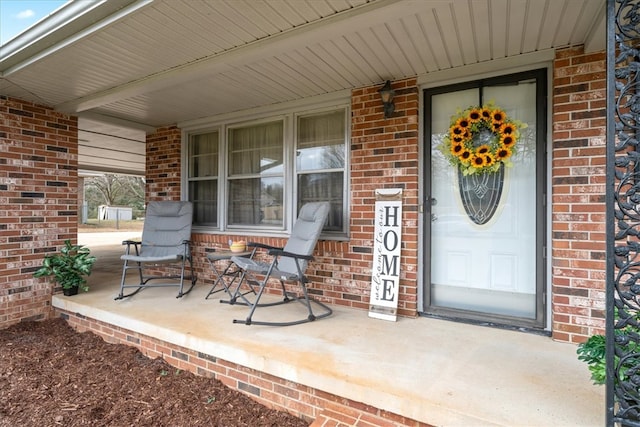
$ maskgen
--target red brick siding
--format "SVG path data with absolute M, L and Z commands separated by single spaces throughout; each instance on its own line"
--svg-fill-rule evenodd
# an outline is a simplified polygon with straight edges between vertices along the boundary
M 146 136 L 146 202 L 158 200 L 180 200 L 181 194 L 180 180 L 181 172 L 181 130 L 174 126 L 158 128 L 155 133 Z
M 0 96 L 0 328 L 25 320 L 39 320 L 49 317 L 53 283 L 46 279 L 34 279 L 31 274 L 39 266 L 44 255 L 59 250 L 66 238 L 76 242 L 78 217 L 77 183 L 78 139 L 77 118 L 56 112 L 49 108 L 19 100 Z
M 605 171 L 606 65 L 604 52 L 585 54 L 582 46 L 558 51 L 554 65 L 553 99 L 552 196 L 552 287 L 553 337 L 559 340 L 574 342 L 584 341 L 589 335 L 602 332 L 604 327 L 605 281 Z
M 58 314 L 65 318 L 72 327 L 80 332 L 90 331 L 101 337 L 107 342 L 132 346 L 137 348 L 145 355 L 151 358 L 161 357 L 174 367 L 192 372 L 198 375 L 215 378 L 231 388 L 242 392 L 265 406 L 288 412 L 307 420 L 315 426 L 345 425 L 366 427 L 371 426 L 380 426 L 399 427 L 403 426 L 428 427 L 427 425 L 407 418 L 296 383 L 251 369 L 227 360 L 161 341 L 151 337 L 127 330 L 80 315 L 58 310 Z
M 381 188 L 403 188 L 403 200 L 401 274 L 398 313 L 405 316 L 415 316 L 417 312 L 417 298 L 418 190 L 419 184 L 418 131 L 418 91 L 416 79 L 408 79 L 391 83 L 396 95 L 394 100 L 396 108 L 391 118 L 384 120 L 378 86 L 357 89 L 352 92 L 351 162 L 350 205 L 351 214 L 349 252 L 345 257 L 351 264 L 348 268 L 352 276 L 347 285 L 358 292 L 348 291 L 346 295 L 360 297 L 361 307 L 367 308 L 370 295 L 374 221 L 375 190 Z

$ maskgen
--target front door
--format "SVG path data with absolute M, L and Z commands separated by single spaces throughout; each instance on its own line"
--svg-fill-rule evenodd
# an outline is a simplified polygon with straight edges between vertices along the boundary
M 425 164 L 429 166 L 424 187 L 428 189 L 425 203 L 425 241 L 429 250 L 425 251 L 424 311 L 429 314 L 473 320 L 485 323 L 539 329 L 545 326 L 544 276 L 545 136 L 546 69 L 457 85 L 425 90 L 425 141 L 430 141 L 431 147 L 425 150 Z M 462 163 L 452 164 L 451 158 L 460 158 L 456 152 L 453 157 L 449 148 L 443 151 L 442 144 L 452 128 L 452 118 L 468 118 L 472 107 L 490 105 L 485 111 L 500 111 L 506 114 L 506 119 L 521 125 L 516 143 L 501 154 L 495 153 L 483 167 Z M 504 137 L 500 132 L 479 132 L 476 126 L 471 133 L 476 148 L 487 144 L 493 136 Z M 498 161 L 501 155 L 505 165 Z

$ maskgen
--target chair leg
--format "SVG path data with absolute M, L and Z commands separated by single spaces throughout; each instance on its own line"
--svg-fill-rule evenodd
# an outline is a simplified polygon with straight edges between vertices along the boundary
M 125 260 L 123 264 L 123 270 L 121 280 L 120 291 L 118 295 L 114 300 L 118 300 L 135 295 L 137 293 L 144 287 L 145 283 L 144 277 L 142 271 L 143 267 L 141 263 L 137 261 L 137 266 L 133 267 L 129 266 L 129 260 Z M 133 268 L 137 268 L 140 281 L 137 289 L 133 292 L 125 295 L 124 292 L 127 271 Z
M 238 320 L 234 319 L 232 323 L 244 323 L 247 325 L 252 325 L 252 316 L 259 304 L 260 299 L 263 293 L 268 281 L 268 275 L 260 285 L 260 287 L 253 304 L 250 304 L 250 311 L 245 321 Z
M 180 283 L 179 288 L 179 292 L 176 298 L 180 298 L 185 295 L 189 293 L 194 287 L 197 280 L 196 276 L 193 271 L 193 267 L 190 258 L 185 258 L 181 264 Z M 191 283 L 189 289 L 185 292 L 183 292 L 184 283 L 185 275 L 185 263 L 189 261 L 189 276 Z
M 301 280 L 300 285 L 301 285 L 304 297 L 304 304 L 306 305 L 308 312 L 308 321 L 312 321 L 316 320 L 316 317 L 313 312 L 306 285 L 303 280 L 302 282 Z
M 123 291 L 126 278 L 126 274 L 127 270 L 128 260 L 125 260 L 123 264 L 123 268 L 122 272 L 120 290 L 118 296 L 114 299 L 120 299 L 124 298 L 124 296 Z

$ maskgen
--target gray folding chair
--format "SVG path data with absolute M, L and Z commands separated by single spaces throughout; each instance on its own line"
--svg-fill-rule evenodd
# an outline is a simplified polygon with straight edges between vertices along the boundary
M 312 254 L 329 213 L 330 207 L 328 202 L 306 203 L 301 209 L 291 235 L 283 249 L 258 243 L 248 243 L 248 247 L 254 247 L 254 254 L 249 258 L 237 256 L 231 258 L 241 271 L 240 281 L 229 301 L 220 301 L 232 304 L 243 304 L 251 307 L 248 316 L 245 320 L 234 319 L 234 323 L 280 326 L 294 325 L 309 322 L 329 316 L 333 311 L 324 304 L 311 298 L 308 293 L 306 284 L 309 280 L 304 274 L 309 261 L 313 260 Z M 276 306 L 284 304 L 291 301 L 297 301 L 306 305 L 307 313 L 306 318 L 280 322 L 270 321 L 256 321 L 252 318 L 257 307 Z M 283 295 L 283 300 L 272 303 L 259 303 L 267 284 L 270 279 L 276 279 L 280 281 Z M 255 299 L 251 301 L 242 294 L 240 289 L 244 283 L 251 287 L 259 286 Z M 262 262 L 255 259 L 255 249 L 266 249 L 268 255 L 272 257 L 271 262 Z M 286 291 L 285 282 L 296 282 L 301 286 L 302 296 Z M 321 314 L 314 314 L 312 307 L 312 303 L 321 308 Z
M 124 262 L 120 290 L 116 300 L 134 295 L 142 289 L 148 287 L 179 286 L 178 299 L 191 291 L 196 282 L 196 277 L 193 271 L 190 242 L 193 212 L 192 202 L 182 201 L 155 201 L 149 203 L 147 207 L 141 242 L 128 240 L 123 242 L 126 247 L 125 254 L 120 257 Z M 125 284 L 128 269 L 137 269 L 139 277 L 139 283 L 129 285 Z M 168 281 L 151 285 L 147 282 L 156 279 L 164 279 Z M 183 292 L 185 280 L 191 280 L 191 285 L 187 291 Z M 134 292 L 124 295 L 124 288 L 137 288 Z M 156 274 L 145 274 L 145 269 L 155 268 Z M 165 270 L 169 274 L 161 274 L 156 272 Z M 188 275 L 186 272 L 188 262 Z

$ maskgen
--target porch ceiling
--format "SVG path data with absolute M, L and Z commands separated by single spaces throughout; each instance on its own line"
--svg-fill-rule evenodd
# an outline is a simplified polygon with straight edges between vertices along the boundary
M 88 117 L 85 139 L 91 141 L 92 126 L 109 125 L 139 130 L 320 95 L 405 78 L 528 53 L 581 44 L 592 50 L 605 48 L 605 2 L 598 0 L 327 0 L 218 0 L 214 1 L 166 0 L 91 0 L 71 3 L 0 48 L 0 94 L 53 106 L 57 110 Z

